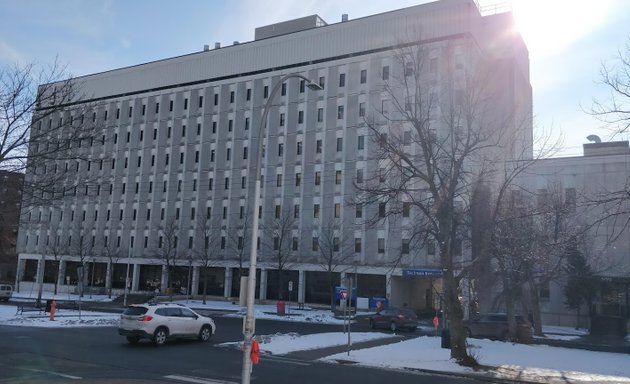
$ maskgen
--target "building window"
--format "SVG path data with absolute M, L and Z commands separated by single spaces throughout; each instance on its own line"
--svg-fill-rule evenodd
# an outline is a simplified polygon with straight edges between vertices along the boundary
M 241 188 L 244 189 L 246 189 L 246 176 L 242 176 L 241 184 Z
M 317 140 L 316 141 L 316 153 L 318 154 L 322 153 L 322 141 L 323 140 L 319 139 Z
M 313 218 L 319 218 L 320 214 L 320 205 L 318 204 L 314 204 L 313 211 Z
M 171 100 L 169 102 L 169 112 L 172 112 L 173 110 L 174 102 L 175 101 Z
M 402 239 L 402 243 L 401 252 L 403 254 L 409 254 L 410 248 L 410 240 L 408 239 Z
M 386 203 L 379 203 L 379 207 L 378 209 L 379 213 L 379 217 L 384 218 L 386 214 Z
M 317 186 L 321 184 L 321 173 L 320 171 L 316 171 L 315 174 L 315 185 Z
M 300 206 L 301 205 L 297 204 L 295 205 L 294 206 L 294 218 L 299 218 L 300 214 Z
M 357 138 L 357 149 L 359 150 L 363 150 L 364 148 L 364 143 L 365 139 L 363 135 L 359 135 Z
M 245 119 L 245 125 L 244 130 L 249 130 L 250 120 L 249 116 L 248 118 L 247 116 Z
M 228 132 L 232 132 L 233 130 L 233 120 L 231 119 L 229 120 L 228 121 Z
M 243 159 L 248 159 L 248 147 L 243 147 Z
M 336 218 L 340 218 L 341 212 L 341 205 L 339 203 L 335 203 L 334 206 L 334 217 Z
M 336 170 L 335 173 L 335 183 L 336 185 L 340 185 L 341 183 L 341 179 L 342 171 L 340 170 Z
M 265 85 L 263 89 L 263 97 L 266 98 L 268 97 L 268 90 L 269 90 L 267 85 Z
M 278 146 L 278 157 L 282 157 L 283 155 L 283 151 L 284 145 L 283 143 L 279 143 Z
M 203 97 L 202 95 L 198 97 L 198 108 L 202 108 L 203 106 Z
M 297 251 L 299 246 L 298 239 L 297 237 L 293 237 L 292 240 L 292 249 L 293 251 Z
M 357 169 L 356 174 L 356 183 L 358 184 L 362 184 L 364 181 L 363 173 L 363 169 Z
M 405 76 L 412 76 L 414 71 L 413 68 L 413 63 L 411 62 L 407 62 L 405 65 Z
M 319 76 L 319 85 L 323 90 L 325 87 L 325 76 L 321 76 L 320 78 Z
M 277 187 L 281 187 L 282 185 L 282 174 L 277 174 L 277 179 L 276 181 Z
M 367 71 L 366 69 L 362 69 L 360 73 L 360 82 L 361 84 L 365 84 L 367 80 Z
M 230 91 L 230 103 L 234 103 L 235 99 L 235 93 L 234 91 Z
M 389 80 L 389 66 L 383 66 L 382 71 L 382 80 Z
M 408 217 L 410 216 L 410 212 L 411 204 L 410 202 L 403 202 L 402 212 L 402 216 L 404 217 Z
M 184 108 L 182 109 L 187 110 L 188 108 L 188 98 L 185 98 L 184 101 Z
M 285 115 L 284 113 L 280 113 L 279 120 L 279 124 L 280 126 L 284 126 L 285 124 Z
M 299 112 L 298 110 L 298 124 L 303 124 L 304 120 L 304 111 L 300 110 Z
M 360 253 L 362 250 L 362 239 L 360 238 L 355 238 L 355 253 Z
M 345 74 L 343 73 L 342 72 L 339 76 L 339 87 L 344 87 L 345 85 Z
M 298 156 L 302 154 L 302 142 L 300 141 L 299 140 L 296 144 L 296 155 L 298 155 Z
M 281 88 L 281 96 L 286 96 L 287 87 L 286 83 L 282 83 Z
M 298 187 L 301 185 L 301 173 L 296 173 L 295 176 L 295 186 Z
M 275 217 L 276 219 L 280 219 L 281 215 L 281 207 L 280 205 L 276 205 L 275 208 Z
M 251 88 L 248 88 L 246 91 L 246 101 L 250 101 L 251 99 Z
M 226 153 L 226 160 L 229 161 L 231 160 L 231 148 L 227 148 Z
M 360 102 L 359 105 L 359 117 L 365 117 L 365 113 L 366 111 L 365 106 L 365 102 Z
M 344 117 L 344 107 L 345 106 L 342 105 L 338 106 L 338 114 L 337 119 L 343 119 Z
M 383 238 L 378 238 L 377 242 L 378 246 L 378 252 L 379 254 L 383 254 L 385 251 L 385 239 Z
M 360 204 L 356 204 L 355 209 L 355 217 L 358 218 L 362 218 L 362 213 L 363 209 L 362 208 L 362 204 L 358 203 Z
M 319 242 L 318 237 L 313 237 L 312 240 L 312 251 L 318 251 L 319 249 Z
M 336 141 L 336 148 L 337 152 L 341 152 L 343 149 L 343 138 L 339 137 Z
M 299 91 L 300 93 L 304 93 L 305 91 L 305 80 L 300 80 L 299 87 Z
M 227 190 L 229 189 L 230 179 L 229 177 L 225 177 L 224 184 L 224 189 Z
M 323 118 L 324 112 L 323 108 L 318 108 L 317 113 L 317 122 L 323 122 Z

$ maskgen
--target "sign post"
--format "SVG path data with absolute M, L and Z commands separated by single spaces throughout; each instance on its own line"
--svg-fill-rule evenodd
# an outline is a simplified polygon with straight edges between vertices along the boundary
M 288 315 L 290 312 L 290 303 L 292 299 L 293 283 L 292 281 L 289 281 L 288 286 L 289 296 L 289 300 L 287 308 L 288 312 L 287 310 Z

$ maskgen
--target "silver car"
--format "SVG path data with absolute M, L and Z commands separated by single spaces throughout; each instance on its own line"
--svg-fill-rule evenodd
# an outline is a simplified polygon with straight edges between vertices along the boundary
M 163 345 L 168 339 L 177 338 L 196 338 L 202 341 L 207 342 L 214 335 L 216 327 L 214 321 L 209 317 L 203 316 L 185 306 L 174 304 L 142 304 L 129 306 L 121 316 L 118 330 L 120 335 L 126 336 L 128 343 L 135 344 L 142 339 L 149 339 L 157 345 Z

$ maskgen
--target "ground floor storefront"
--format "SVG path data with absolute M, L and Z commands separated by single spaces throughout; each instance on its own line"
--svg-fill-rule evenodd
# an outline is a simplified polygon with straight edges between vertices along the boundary
M 170 293 L 197 296 L 204 294 L 228 300 L 238 300 L 242 283 L 249 271 L 246 265 L 240 268 L 237 262 L 223 261 L 211 266 L 203 266 L 190 261 L 168 267 L 157 260 L 135 258 L 112 260 L 104 258 L 91 258 L 83 261 L 70 257 L 55 258 L 39 255 L 19 255 L 16 277 L 16 290 L 22 293 L 44 291 L 55 291 L 60 295 L 73 293 L 122 295 L 126 284 L 129 293 Z M 392 306 L 406 306 L 418 311 L 431 311 L 440 307 L 441 278 L 437 269 L 407 270 L 368 266 L 339 266 L 335 271 L 327 271 L 320 265 L 299 263 L 279 272 L 273 265 L 260 263 L 256 273 L 256 300 L 285 300 L 298 303 L 321 304 L 339 303 L 339 288 L 351 288 L 353 304 L 365 308 L 376 307 L 378 302 Z

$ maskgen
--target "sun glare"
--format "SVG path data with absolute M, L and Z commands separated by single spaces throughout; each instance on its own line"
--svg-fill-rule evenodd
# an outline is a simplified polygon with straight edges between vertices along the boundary
M 564 0 L 512 0 L 512 7 L 515 20 L 517 26 L 527 44 L 532 57 L 540 57 L 558 55 L 571 46 L 571 44 L 590 32 L 604 20 L 606 15 L 611 8 L 611 0 L 588 1 Z

